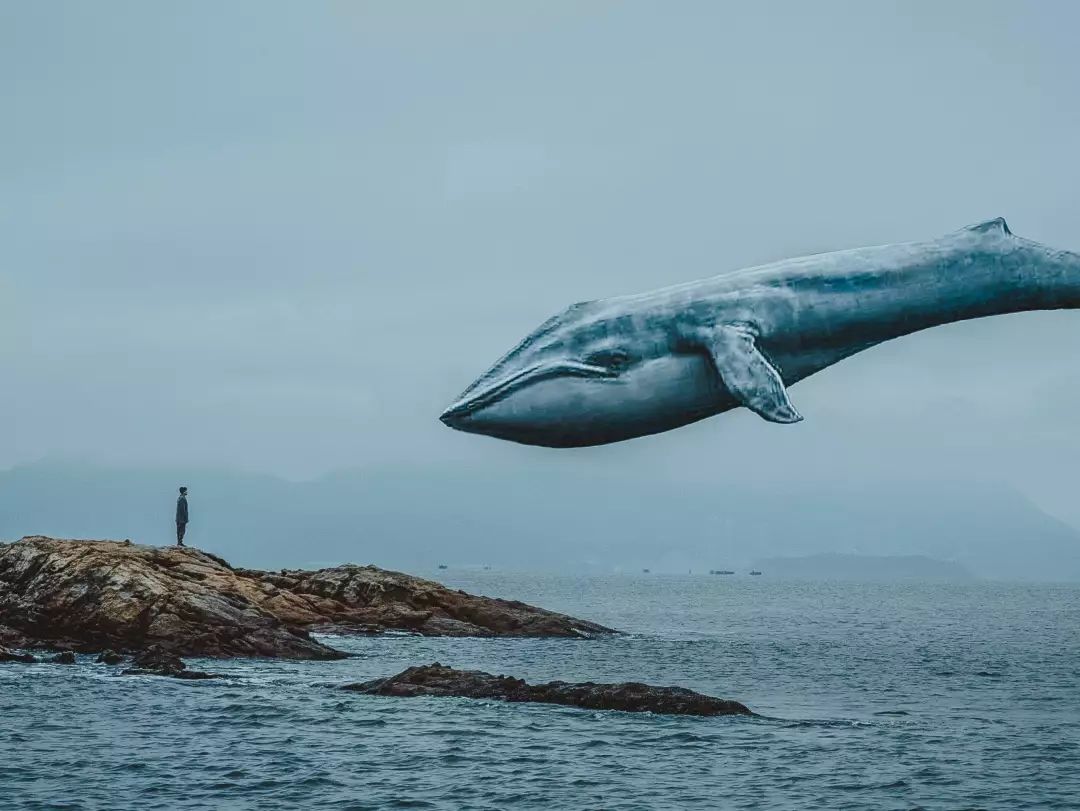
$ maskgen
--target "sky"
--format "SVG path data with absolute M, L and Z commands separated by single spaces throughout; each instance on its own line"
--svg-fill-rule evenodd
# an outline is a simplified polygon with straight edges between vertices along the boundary
M 528 331 L 573 301 L 637 292 L 804 253 L 932 237 L 1001 214 L 1016 234 L 1080 251 L 1079 5 L 1069 2 L 760 2 L 235 2 L 0 3 L 0 79 L 4 145 L 0 163 L 0 469 L 57 459 L 124 467 L 187 467 L 247 471 L 303 480 L 343 470 L 503 471 L 526 479 L 535 470 L 723 484 L 735 470 L 777 493 L 813 484 L 933 477 L 942 481 L 1002 480 L 1053 514 L 1080 527 L 1074 468 L 1080 445 L 1080 312 L 1032 313 L 950 325 L 874 348 L 791 388 L 791 399 L 807 419 L 796 426 L 769 425 L 742 410 L 661 435 L 602 448 L 563 450 L 524 447 L 446 429 L 436 416 L 461 390 Z

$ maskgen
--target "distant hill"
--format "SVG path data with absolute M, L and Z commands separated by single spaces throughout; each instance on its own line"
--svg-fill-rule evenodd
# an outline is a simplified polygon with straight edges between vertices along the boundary
M 944 561 L 920 555 L 884 556 L 830 553 L 796 557 L 778 557 L 762 559 L 755 562 L 755 567 L 773 578 L 801 578 L 819 580 L 860 580 L 879 581 L 912 580 L 926 581 L 931 580 L 949 581 L 968 580 L 972 578 L 971 572 L 957 562 Z
M 0 472 L 0 539 L 38 533 L 59 537 L 128 538 L 147 543 L 172 543 L 176 486 L 191 486 L 189 542 L 217 552 L 237 564 L 263 568 L 330 565 L 348 560 L 423 572 L 439 563 L 572 571 L 705 571 L 715 568 L 746 569 L 759 559 L 829 554 L 925 557 L 956 562 L 978 578 L 1080 580 L 1080 532 L 1043 512 L 1014 490 L 985 482 L 861 480 L 857 483 L 824 483 L 805 478 L 759 485 L 735 469 L 719 469 L 712 481 L 673 481 L 662 473 L 634 470 L 634 478 L 577 471 L 571 466 L 522 470 L 388 469 L 341 473 L 306 482 L 291 482 L 269 476 L 197 470 L 126 470 L 40 463 Z

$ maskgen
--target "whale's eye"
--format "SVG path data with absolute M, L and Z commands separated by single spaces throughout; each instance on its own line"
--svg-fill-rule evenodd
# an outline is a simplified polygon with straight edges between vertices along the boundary
M 592 365 L 613 369 L 619 369 L 629 364 L 631 360 L 630 355 L 625 351 L 618 349 L 607 349 L 592 353 L 585 357 L 584 361 Z

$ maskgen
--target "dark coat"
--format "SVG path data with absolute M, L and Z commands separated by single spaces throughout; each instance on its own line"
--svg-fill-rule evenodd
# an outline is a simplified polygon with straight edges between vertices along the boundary
M 176 514 L 176 524 L 184 524 L 188 523 L 189 517 L 187 500 L 185 495 L 180 495 L 177 501 Z

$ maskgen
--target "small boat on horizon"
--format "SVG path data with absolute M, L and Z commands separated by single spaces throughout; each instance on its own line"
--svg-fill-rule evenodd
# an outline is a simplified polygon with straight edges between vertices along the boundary
M 748 573 L 753 576 L 758 576 L 762 575 L 762 572 L 758 570 L 752 570 Z
M 732 575 L 736 573 L 732 570 L 710 570 L 708 574 L 717 575 Z

